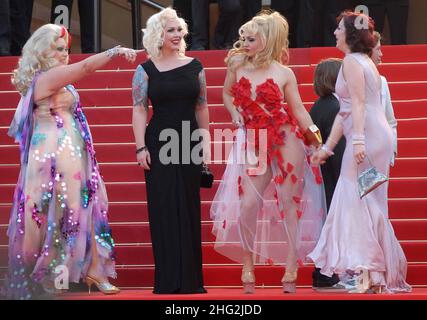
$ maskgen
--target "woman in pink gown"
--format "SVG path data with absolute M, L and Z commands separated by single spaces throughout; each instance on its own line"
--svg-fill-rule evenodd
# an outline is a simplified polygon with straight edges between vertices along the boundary
M 343 158 L 341 171 L 324 227 L 317 245 L 308 257 L 313 260 L 317 268 L 321 268 L 321 273 L 330 276 L 335 273 L 344 274 L 349 271 L 361 274 L 365 279 L 358 290 L 364 292 L 407 292 L 412 289 L 406 282 L 407 262 L 401 246 L 396 238 L 391 224 L 388 218 L 387 191 L 387 183 L 383 184 L 361 199 L 358 192 L 358 175 L 373 165 L 381 173 L 388 175 L 390 161 L 393 156 L 393 146 L 392 133 L 385 116 L 381 102 L 381 81 L 377 70 L 369 56 L 375 45 L 373 34 L 373 21 L 365 15 L 349 12 L 345 12 L 339 17 L 340 21 L 335 33 L 337 40 L 337 47 L 346 54 L 336 82 L 336 91 L 340 99 L 340 111 L 336 118 L 330 135 L 325 145 L 312 156 L 312 163 L 322 163 L 329 156 L 342 135 L 346 137 L 347 143 Z M 356 23 L 366 22 L 367 28 L 356 28 Z

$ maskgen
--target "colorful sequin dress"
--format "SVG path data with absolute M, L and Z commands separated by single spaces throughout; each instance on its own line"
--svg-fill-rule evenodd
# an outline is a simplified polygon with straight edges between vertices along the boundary
M 92 225 L 94 230 L 95 245 L 102 274 L 108 277 L 116 277 L 115 269 L 114 244 L 107 218 L 108 202 L 105 186 L 99 172 L 88 124 L 79 102 L 79 97 L 74 87 L 70 85 L 36 104 L 33 103 L 34 80 L 26 95 L 21 99 L 8 134 L 20 142 L 21 158 L 21 169 L 14 195 L 8 232 L 9 240 L 9 272 L 5 287 L 7 297 L 13 299 L 32 299 L 48 283 L 54 283 L 60 269 L 68 271 L 69 282 L 78 282 L 87 272 L 92 260 Z
M 253 252 L 255 263 L 268 264 L 290 264 L 303 263 L 307 254 L 314 246 L 319 236 L 326 209 L 323 185 L 319 167 L 311 167 L 308 161 L 308 149 L 304 143 L 302 134 L 295 120 L 286 108 L 283 95 L 278 86 L 271 78 L 256 87 L 255 92 L 256 99 L 252 98 L 252 86 L 248 79 L 242 77 L 232 88 L 233 102 L 245 119 L 245 127 L 238 129 L 235 141 L 229 156 L 226 169 L 211 208 L 211 217 L 214 222 L 213 232 L 216 237 L 215 249 L 232 260 L 242 263 L 243 250 Z M 260 155 L 258 167 L 265 166 L 267 178 L 261 178 L 267 181 L 260 184 L 257 177 L 250 170 L 251 156 L 261 154 L 263 148 L 268 151 L 264 161 Z M 266 132 L 265 147 L 262 146 L 262 132 Z M 256 139 L 248 139 L 253 132 Z

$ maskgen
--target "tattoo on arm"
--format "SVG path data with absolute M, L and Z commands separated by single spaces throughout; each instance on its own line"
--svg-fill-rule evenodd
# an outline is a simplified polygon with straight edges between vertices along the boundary
M 132 88 L 133 103 L 134 107 L 142 106 L 146 109 L 148 109 L 148 76 L 142 66 L 138 66 L 133 77 Z
M 203 69 L 202 69 L 199 74 L 200 92 L 198 100 L 198 105 L 201 106 L 205 105 L 207 102 L 207 97 L 206 78 L 205 73 Z

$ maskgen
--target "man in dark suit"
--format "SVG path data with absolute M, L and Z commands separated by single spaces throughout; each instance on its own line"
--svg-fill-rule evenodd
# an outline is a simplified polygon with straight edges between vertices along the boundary
M 177 12 L 179 17 L 183 18 L 187 24 L 188 28 L 188 34 L 186 38 L 186 42 L 188 47 L 191 47 L 192 41 L 193 26 L 192 17 L 192 1 L 190 0 L 174 0 L 173 3 L 173 7 Z
M 302 33 L 301 37 L 298 38 L 300 46 L 310 47 L 315 46 L 336 46 L 336 39 L 334 33 L 337 26 L 337 22 L 336 20 L 340 13 L 345 10 L 353 10 L 354 7 L 353 2 L 356 0 L 302 0 L 300 7 L 300 18 L 304 23 L 300 24 L 298 31 Z
M 23 47 L 30 36 L 30 31 L 32 16 L 33 4 L 33 0 L 0 0 L 0 56 L 7 56 L 9 55 L 20 56 Z
M 394 45 L 407 44 L 407 27 L 409 7 L 409 0 L 365 0 L 360 2 L 369 8 L 369 16 L 372 17 L 375 23 L 375 30 L 382 33 L 384 27 L 385 17 L 387 16 L 389 24 L 391 43 Z
M 82 53 L 92 53 L 95 51 L 94 44 L 94 34 L 95 30 L 94 19 L 94 0 L 78 0 L 78 7 L 80 19 L 81 46 Z M 55 23 L 58 16 L 62 14 L 61 12 L 54 12 L 56 8 L 61 5 L 67 7 L 69 16 L 68 15 L 68 19 L 70 26 L 66 26 L 69 28 L 71 27 L 71 11 L 72 13 L 73 0 L 52 0 L 51 17 L 51 23 Z
M 286 18 L 289 25 L 289 47 L 293 48 L 303 44 L 297 42 L 298 23 L 299 17 L 299 1 L 295 0 L 271 0 L 271 9 L 277 11 Z M 304 21 L 304 25 L 310 24 L 309 18 Z
M 230 49 L 238 37 L 238 29 L 240 26 L 242 19 L 242 10 L 240 0 L 217 0 L 219 11 L 219 15 L 217 24 L 215 30 L 213 42 L 213 46 L 217 49 Z M 209 49 L 209 10 L 210 0 L 192 0 L 192 14 L 193 24 L 192 45 L 191 50 L 204 50 Z
M 241 0 L 241 2 L 243 13 L 243 23 L 245 23 L 249 21 L 261 11 L 262 7 L 262 0 Z

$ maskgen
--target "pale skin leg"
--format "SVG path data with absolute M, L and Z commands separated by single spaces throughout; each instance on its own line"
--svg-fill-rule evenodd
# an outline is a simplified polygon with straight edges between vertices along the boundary
M 297 210 L 299 209 L 299 205 L 294 197 L 299 197 L 302 190 L 301 178 L 302 179 L 304 170 L 303 163 L 304 163 L 305 153 L 301 145 L 301 140 L 296 137 L 288 130 L 286 130 L 288 138 L 284 144 L 286 145 L 279 147 L 284 161 L 283 165 L 287 171 L 288 164 L 291 164 L 294 168 L 290 171 L 282 184 L 275 184 L 278 191 L 278 196 L 284 206 L 284 212 L 285 216 L 284 221 L 288 237 L 288 254 L 286 260 L 286 266 L 287 273 L 296 272 L 297 268 L 297 263 L 296 240 L 298 228 L 298 221 Z M 296 181 L 291 178 L 293 174 L 298 180 Z
M 254 230 L 257 222 L 257 213 L 263 203 L 259 203 L 258 194 L 262 195 L 270 182 L 272 177 L 272 171 L 270 167 L 268 167 L 266 172 L 262 175 L 254 176 L 247 176 L 243 178 L 241 184 L 243 189 L 243 193 L 241 197 L 241 214 L 239 226 L 240 227 L 241 237 L 243 241 L 243 270 L 253 270 L 253 253 L 248 248 L 248 246 L 253 246 L 253 242 L 254 240 L 253 235 L 250 234 L 250 230 Z M 246 165 L 245 168 L 246 171 L 250 166 Z

